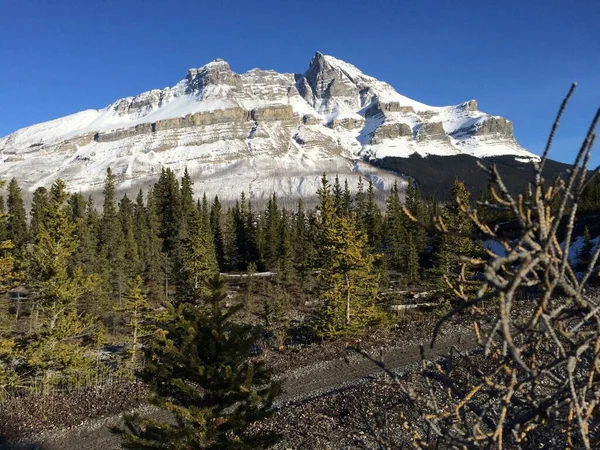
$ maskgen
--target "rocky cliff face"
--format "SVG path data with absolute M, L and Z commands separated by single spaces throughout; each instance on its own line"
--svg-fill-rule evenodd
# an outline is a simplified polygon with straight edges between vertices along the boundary
M 242 190 L 254 198 L 268 197 L 273 191 L 286 198 L 315 194 L 322 172 L 338 174 L 354 187 L 359 176 L 371 178 L 379 189 L 385 189 L 400 177 L 368 164 L 369 159 L 391 156 L 468 154 L 478 156 L 505 154 L 535 159 L 514 140 L 511 121 L 480 112 L 474 100 L 456 106 L 431 107 L 402 96 L 389 85 L 364 74 L 355 67 L 336 58 L 316 53 L 304 74 L 291 74 L 257 69 L 241 74 L 234 73 L 226 61 L 216 60 L 198 69 L 190 69 L 186 77 L 172 88 L 151 91 L 117 101 L 102 110 L 90 110 L 16 131 L 0 140 L 0 178 L 15 177 L 29 190 L 51 183 L 56 177 L 64 178 L 73 190 L 92 191 L 101 189 L 107 166 L 113 169 L 123 190 L 137 189 L 155 181 L 162 167 L 170 167 L 180 174 L 187 167 L 195 179 L 197 192 L 224 198 L 236 198 Z

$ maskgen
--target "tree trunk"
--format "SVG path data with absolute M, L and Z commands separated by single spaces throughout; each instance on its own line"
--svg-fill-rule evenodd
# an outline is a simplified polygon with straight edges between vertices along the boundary
M 346 325 L 349 325 L 351 321 L 350 314 L 350 283 L 349 278 L 347 273 L 345 274 L 346 286 L 347 293 L 346 306 Z
M 137 308 L 134 312 L 134 321 L 133 319 L 134 325 L 133 329 L 132 346 L 132 353 L 131 362 L 133 368 L 135 366 L 136 354 L 137 350 L 138 332 L 139 325 L 138 318 L 138 313 Z

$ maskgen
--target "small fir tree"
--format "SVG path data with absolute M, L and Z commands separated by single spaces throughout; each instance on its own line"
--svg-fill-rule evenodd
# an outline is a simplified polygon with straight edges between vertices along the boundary
M 156 331 L 151 346 L 145 351 L 146 366 L 142 374 L 143 379 L 151 383 L 156 405 L 171 412 L 174 420 L 167 422 L 130 415 L 126 420 L 127 429 L 119 431 L 123 438 L 123 448 L 136 449 L 168 448 L 177 449 L 252 449 L 265 447 L 273 442 L 273 436 L 265 435 L 247 436 L 244 432 L 250 423 L 268 416 L 278 387 L 270 381 L 270 374 L 262 362 L 251 358 L 252 348 L 259 336 L 257 328 L 237 323 L 232 319 L 242 306 L 224 309 L 222 303 L 226 296 L 223 279 L 217 275 L 208 282 L 209 296 L 206 300 L 206 308 L 200 308 L 190 304 L 169 305 L 169 321 Z

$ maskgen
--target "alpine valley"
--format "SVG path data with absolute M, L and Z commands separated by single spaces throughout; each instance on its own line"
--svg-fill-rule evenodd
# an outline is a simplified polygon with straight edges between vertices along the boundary
M 217 59 L 198 69 L 190 69 L 186 77 L 173 87 L 151 91 L 119 100 L 100 110 L 92 109 L 22 129 L 0 139 L 0 179 L 16 177 L 25 190 L 31 192 L 40 186 L 48 186 L 57 177 L 63 178 L 71 190 L 94 193 L 102 189 L 107 168 L 111 167 L 117 177 L 119 190 L 126 192 L 142 188 L 156 181 L 163 167 L 169 167 L 181 176 L 186 167 L 192 176 L 197 194 L 217 195 L 224 200 L 237 198 L 243 190 L 252 199 L 266 198 L 273 193 L 286 198 L 314 195 L 324 172 L 347 179 L 353 191 L 360 176 L 372 180 L 376 189 L 387 190 L 396 179 L 404 186 L 407 175 L 429 189 L 442 191 L 463 171 L 465 176 L 474 171 L 475 158 L 490 158 L 514 172 L 538 157 L 522 148 L 514 138 L 512 121 L 479 111 L 475 99 L 454 106 L 434 107 L 412 100 L 398 93 L 388 84 L 366 75 L 352 65 L 327 55 L 316 52 L 304 74 L 296 74 L 254 69 L 242 74 L 234 73 L 227 62 Z

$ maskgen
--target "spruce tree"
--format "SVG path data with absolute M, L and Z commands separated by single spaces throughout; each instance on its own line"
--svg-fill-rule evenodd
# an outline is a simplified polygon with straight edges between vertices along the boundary
M 181 234 L 182 211 L 181 200 L 181 195 L 178 181 L 171 169 L 167 168 L 162 170 L 161 175 L 153 190 L 156 204 L 156 210 L 160 224 L 160 236 L 163 242 L 163 250 L 168 254 L 174 250 L 177 244 L 177 241 Z
M 367 192 L 366 201 L 364 208 L 362 221 L 368 237 L 368 242 L 371 248 L 378 252 L 381 248 L 382 234 L 381 230 L 382 222 L 381 212 L 376 202 L 375 197 L 374 185 L 371 179 L 369 180 Z
M 116 202 L 116 178 L 109 167 L 108 167 L 103 192 L 104 198 L 102 215 L 100 220 L 99 233 L 99 243 L 100 251 L 104 256 L 108 264 L 108 269 L 107 273 L 110 277 L 106 280 L 110 285 L 113 298 L 121 304 L 127 277 L 125 273 L 125 252 L 123 230 L 122 224 L 118 212 Z
M 124 248 L 123 252 L 125 261 L 124 268 L 126 277 L 133 278 L 138 275 L 141 275 L 142 271 L 138 244 L 136 238 L 134 215 L 134 208 L 133 203 L 129 200 L 127 196 L 124 196 L 120 203 L 119 213 L 123 232 L 123 244 Z
M 278 278 L 285 283 L 289 283 L 293 277 L 293 249 L 291 239 L 291 234 L 289 228 L 289 224 L 287 212 L 283 209 L 278 231 L 277 242 L 277 268 Z
M 57 179 L 52 186 L 39 231 L 28 253 L 29 264 L 27 278 L 27 285 L 34 302 L 35 333 L 25 338 L 19 346 L 30 372 L 43 374 L 47 382 L 51 382 L 51 377 L 56 374 L 63 376 L 75 375 L 83 370 L 91 370 L 95 359 L 91 357 L 84 346 L 76 342 L 94 327 L 95 323 L 91 318 L 78 315 L 77 307 L 79 299 L 86 293 L 95 289 L 97 278 L 93 276 L 85 277 L 79 267 L 71 274 L 68 269 L 68 262 L 77 247 L 77 241 L 74 234 L 76 227 L 69 219 L 69 213 L 65 202 L 68 196 L 63 180 Z
M 30 213 L 30 235 L 33 240 L 39 231 L 40 225 L 44 218 L 44 213 L 47 201 L 48 201 L 48 193 L 46 187 L 39 187 L 34 191 Z
M 222 208 L 218 196 L 216 196 L 211 206 L 210 215 L 210 223 L 213 236 L 216 258 L 220 271 L 224 271 L 226 266 L 225 265 L 224 238 L 223 232 L 221 224 Z
M 451 278 L 457 276 L 461 266 L 460 257 L 463 256 L 471 257 L 475 255 L 476 247 L 471 237 L 467 236 L 472 232 L 472 223 L 465 213 L 461 209 L 461 205 L 468 206 L 470 194 L 462 181 L 456 180 L 453 184 L 451 192 L 451 200 L 441 208 L 440 217 L 445 226 L 451 233 L 437 233 L 434 240 L 434 247 L 433 252 L 434 262 L 433 273 L 436 278 L 447 275 Z
M 147 300 L 147 296 L 143 289 L 143 279 L 138 275 L 128 281 L 128 292 L 122 307 L 116 309 L 123 314 L 126 327 L 131 331 L 126 341 L 129 347 L 128 352 L 130 356 L 128 363 L 133 370 L 137 365 L 141 346 L 141 339 L 148 335 L 150 329 L 149 320 L 149 314 L 150 306 Z
M 5 204 L 4 197 L 5 196 L 0 195 L 0 242 L 7 240 L 6 218 Z
M 193 195 L 193 183 L 186 166 L 181 182 L 180 194 L 181 202 L 181 222 L 179 238 L 180 238 L 186 234 L 190 230 L 194 229 L 197 225 L 199 218 L 200 211 L 196 208 Z
M 345 179 L 344 184 L 344 189 L 342 197 L 341 215 L 345 217 L 349 217 L 351 213 L 352 205 L 352 199 L 350 191 L 349 184 L 347 179 Z
M 386 203 L 385 226 L 385 242 L 386 254 L 388 262 L 388 266 L 393 269 L 401 271 L 406 271 L 406 266 L 404 258 L 404 252 L 406 233 L 404 216 L 400 199 L 397 182 L 393 185 Z
M 160 230 L 161 226 L 156 199 L 152 189 L 147 192 L 146 213 L 145 242 L 147 242 L 144 252 L 144 279 L 149 285 L 149 293 L 152 297 L 165 299 L 167 295 L 167 289 L 162 289 L 168 282 L 168 268 L 166 255 L 162 254 L 163 242 L 160 236 Z
M 325 173 L 323 173 L 321 180 L 321 185 L 317 192 L 317 196 L 319 200 L 319 205 L 316 207 L 319 214 L 319 218 L 321 230 L 323 232 L 331 226 L 336 213 L 334 198 L 331 191 L 331 187 L 328 181 Z
M 234 207 L 228 209 L 226 214 L 223 235 L 223 252 L 224 264 L 227 270 L 239 270 L 240 262 L 240 251 L 238 247 L 238 229 L 239 203 L 237 200 Z
M 351 218 L 334 217 L 330 226 L 324 230 L 319 249 L 320 272 L 319 276 L 323 290 L 322 298 L 324 302 L 317 319 L 313 325 L 317 333 L 323 338 L 332 339 L 364 332 L 366 328 L 375 326 L 386 320 L 386 314 L 378 306 L 379 274 L 374 271 L 375 256 L 368 249 L 368 239 L 365 233 L 357 229 Z
M 340 183 L 339 176 L 336 174 L 334 182 L 332 189 L 333 200 L 336 213 L 339 216 L 343 215 L 344 203 L 344 193 Z
M 276 270 L 279 260 L 279 239 L 281 218 L 277 203 L 277 198 L 275 193 L 273 193 L 268 202 L 264 227 L 265 242 L 266 246 L 265 251 L 265 259 L 267 268 L 271 270 Z
M 177 250 L 175 259 L 177 268 L 176 284 L 177 296 L 176 303 L 183 302 L 193 303 L 196 299 L 203 298 L 206 293 L 206 281 L 218 271 L 218 267 L 214 249 L 214 244 L 211 231 L 209 224 L 197 223 L 195 229 L 191 231 L 188 237 L 181 240 Z
M 271 414 L 271 404 L 279 388 L 270 382 L 270 374 L 261 361 L 251 358 L 252 348 L 260 334 L 257 328 L 234 321 L 233 317 L 243 306 L 224 309 L 222 303 L 226 296 L 223 279 L 216 275 L 208 284 L 210 295 L 205 299 L 206 307 L 202 309 L 188 303 L 169 307 L 169 318 L 162 328 L 156 331 L 151 345 L 145 352 L 146 364 L 141 378 L 151 383 L 154 398 L 153 403 L 161 408 L 171 412 L 174 420 L 165 423 L 155 419 L 130 416 L 126 418 L 127 430 L 121 430 L 124 448 L 135 449 L 169 448 L 176 449 L 248 449 L 263 448 L 273 443 L 273 436 L 259 434 L 250 436 L 243 434 L 249 424 Z
M 7 219 L 6 223 L 7 237 L 13 244 L 17 252 L 20 252 L 23 248 L 27 240 L 27 231 L 26 214 L 22 195 L 22 191 L 17 182 L 13 177 L 8 186 L 7 209 Z
M 311 269 L 315 267 L 314 258 L 315 251 L 314 250 L 313 233 L 310 232 L 309 224 L 307 215 L 304 210 L 304 205 L 302 199 L 299 199 L 296 213 L 293 222 L 293 229 L 292 233 L 293 239 L 294 267 L 299 274 L 301 283 L 305 283 L 304 282 Z
M 364 218 L 366 214 L 366 197 L 364 191 L 364 184 L 362 178 L 363 177 L 359 177 L 357 188 L 357 192 L 355 196 L 355 213 L 356 223 L 358 228 L 364 230 Z
M 81 219 L 85 219 L 86 215 L 87 203 L 85 197 L 80 193 L 71 194 L 67 202 L 69 206 L 69 211 L 70 219 L 73 223 L 77 223 Z

